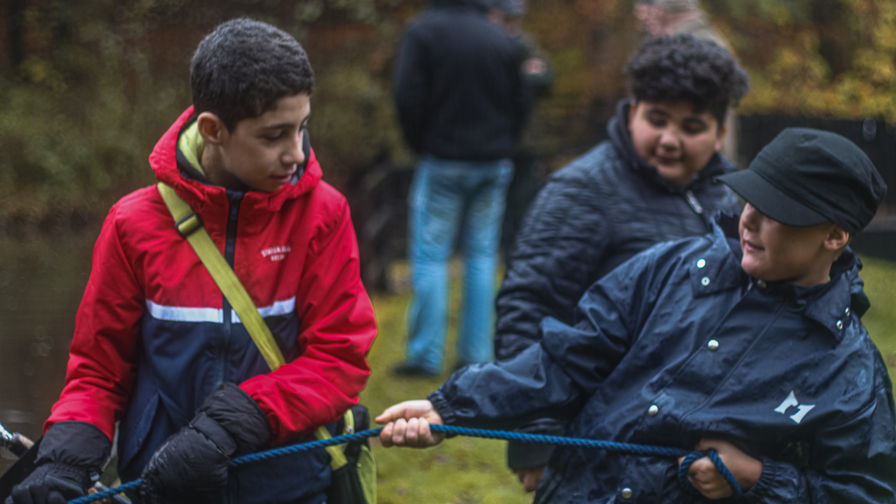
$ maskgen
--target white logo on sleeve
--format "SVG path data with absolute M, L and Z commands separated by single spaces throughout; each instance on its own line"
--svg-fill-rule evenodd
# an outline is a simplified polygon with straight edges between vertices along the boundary
M 796 407 L 798 411 L 789 417 L 798 425 L 801 421 L 815 406 L 814 404 L 810 405 L 800 404 L 792 390 L 787 397 L 774 411 L 781 414 L 785 414 L 791 408 Z

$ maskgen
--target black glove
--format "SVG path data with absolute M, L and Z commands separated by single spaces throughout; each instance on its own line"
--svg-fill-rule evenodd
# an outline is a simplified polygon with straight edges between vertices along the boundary
M 102 466 L 108 458 L 111 444 L 105 434 L 96 427 L 86 422 L 71 421 L 56 423 L 48 430 L 41 443 L 36 461 L 37 467 L 30 475 L 13 488 L 5 504 L 64 504 L 70 500 L 85 495 L 87 490 L 99 476 Z
M 15 486 L 6 500 L 6 504 L 65 504 L 70 500 L 84 496 L 87 490 L 92 484 L 90 473 L 87 469 L 65 464 L 47 463 L 37 467 L 23 482 Z
M 176 501 L 187 502 L 197 502 L 210 500 L 210 495 L 226 486 L 231 457 L 253 452 L 267 445 L 271 436 L 271 428 L 266 415 L 256 402 L 234 383 L 224 383 L 215 390 L 199 410 L 189 425 L 168 439 L 153 455 L 142 474 L 141 496 L 145 504 Z

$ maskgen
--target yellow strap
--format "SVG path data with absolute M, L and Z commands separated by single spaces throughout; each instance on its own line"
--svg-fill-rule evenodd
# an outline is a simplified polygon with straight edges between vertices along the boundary
M 353 434 L 355 431 L 354 419 L 352 410 L 350 409 L 346 411 L 344 416 L 345 424 L 345 434 Z
M 237 314 L 271 370 L 277 369 L 285 360 L 270 331 L 245 289 L 241 284 L 231 268 L 215 245 L 202 225 L 201 221 L 188 204 L 181 199 L 169 185 L 158 183 L 159 191 L 173 216 L 179 232 L 185 236 L 214 280 Z M 224 313 L 224 318 L 230 315 Z
M 333 471 L 337 470 L 346 465 L 349 462 L 343 452 L 346 445 L 344 444 L 325 447 L 331 457 L 331 467 Z M 317 439 L 323 441 L 331 438 L 332 437 L 327 429 L 323 425 L 316 430 L 314 434 Z
M 275 370 L 285 363 L 283 355 L 276 343 L 272 334 L 243 286 L 204 228 L 198 216 L 186 202 L 182 200 L 170 186 L 160 182 L 158 189 L 175 222 L 178 232 L 186 238 L 238 316 L 271 370 Z M 344 445 L 326 447 L 331 457 L 331 465 L 334 470 L 348 463 L 343 451 Z M 330 433 L 321 425 L 314 434 L 319 439 L 330 439 Z

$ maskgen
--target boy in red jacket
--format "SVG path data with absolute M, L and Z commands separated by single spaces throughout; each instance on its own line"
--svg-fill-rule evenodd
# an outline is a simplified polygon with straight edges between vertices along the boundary
M 265 23 L 240 18 L 222 24 L 199 44 L 191 64 L 193 103 L 157 143 L 149 161 L 157 176 L 191 206 L 261 313 L 287 363 L 272 373 L 250 336 L 188 242 L 180 234 L 155 185 L 123 197 L 110 211 L 95 248 L 92 274 L 79 310 L 64 390 L 46 423 L 36 471 L 13 490 L 12 503 L 56 503 L 83 495 L 108 457 L 117 421 L 119 472 L 124 482 L 143 476 L 143 502 L 258 502 L 323 503 L 330 478 L 329 456 L 323 451 L 293 455 L 228 471 L 230 458 L 270 447 L 307 440 L 318 426 L 332 423 L 357 401 L 370 373 L 366 356 L 376 334 L 374 312 L 359 277 L 357 244 L 346 200 L 324 181 L 306 134 L 314 76 L 305 52 L 292 36 Z

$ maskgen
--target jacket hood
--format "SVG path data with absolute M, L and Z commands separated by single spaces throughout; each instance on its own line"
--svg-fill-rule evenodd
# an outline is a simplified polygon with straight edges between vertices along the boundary
M 177 144 L 181 132 L 190 122 L 193 117 L 193 107 L 191 106 L 179 117 L 159 140 L 149 158 L 150 165 L 154 171 L 157 179 L 172 187 L 194 210 L 201 213 L 204 206 L 217 205 L 227 200 L 227 189 L 200 180 L 205 177 L 189 177 L 179 166 L 177 160 Z M 245 193 L 242 204 L 258 210 L 277 211 L 281 208 L 285 201 L 302 196 L 317 187 L 322 175 L 321 169 L 312 149 L 305 171 L 294 183 L 286 185 L 273 193 L 268 193 L 257 191 L 249 191 Z
M 738 170 L 736 166 L 717 153 L 712 156 L 705 167 L 699 171 L 693 179 L 683 186 L 676 186 L 661 176 L 655 166 L 645 163 L 635 152 L 628 127 L 629 115 L 631 100 L 626 99 L 620 101 L 617 106 L 616 116 L 608 123 L 607 130 L 610 140 L 624 161 L 635 171 L 648 181 L 657 185 L 672 193 L 683 193 L 705 180 Z
M 490 7 L 492 1 L 488 0 L 431 0 L 431 6 L 434 8 L 455 8 L 470 9 L 482 12 L 486 12 Z

